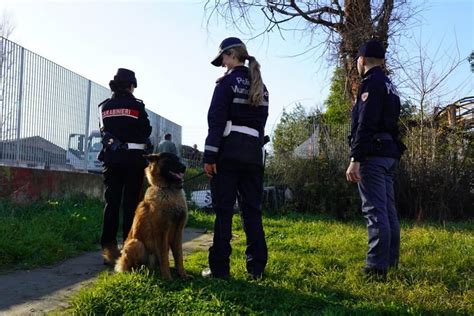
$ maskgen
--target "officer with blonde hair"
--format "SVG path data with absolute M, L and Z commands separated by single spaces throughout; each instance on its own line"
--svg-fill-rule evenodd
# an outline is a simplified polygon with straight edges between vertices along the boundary
M 208 114 L 208 135 L 205 142 L 204 161 L 204 170 L 211 179 L 211 188 L 214 210 L 216 214 L 213 243 L 209 250 L 209 268 L 203 270 L 203 277 L 227 278 L 230 274 L 231 237 L 232 219 L 237 195 L 239 195 L 239 205 L 241 210 L 244 230 L 247 238 L 246 267 L 249 277 L 253 279 L 262 278 L 267 261 L 267 247 L 262 223 L 263 163 L 264 128 L 268 115 L 268 92 L 262 80 L 259 63 L 248 52 L 244 43 L 239 38 L 232 37 L 222 40 L 217 57 L 211 63 L 218 67 L 226 67 L 227 71 L 224 76 L 217 80 Z M 244 64 L 248 60 L 248 67 Z

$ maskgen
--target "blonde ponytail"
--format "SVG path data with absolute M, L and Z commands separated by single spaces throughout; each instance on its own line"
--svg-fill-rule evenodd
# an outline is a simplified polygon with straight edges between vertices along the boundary
M 249 69 L 251 84 L 249 94 L 249 99 L 250 105 L 254 106 L 258 106 L 263 103 L 264 99 L 264 87 L 262 77 L 261 78 L 260 66 L 255 57 L 251 56 L 246 57 L 249 61 Z
M 249 93 L 249 104 L 252 106 L 258 106 L 262 104 L 264 100 L 264 86 L 260 70 L 260 65 L 254 57 L 249 55 L 245 47 L 234 47 L 230 49 L 230 50 L 235 57 L 241 62 L 249 61 L 249 74 L 251 83 Z

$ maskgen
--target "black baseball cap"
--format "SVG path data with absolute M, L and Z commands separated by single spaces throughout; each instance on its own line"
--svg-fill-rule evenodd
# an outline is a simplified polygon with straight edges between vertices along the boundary
M 363 56 L 364 57 L 371 57 L 375 58 L 384 59 L 385 57 L 385 50 L 381 42 L 380 42 L 376 40 L 371 40 L 361 45 L 358 50 L 357 57 Z
M 234 37 L 230 37 L 223 40 L 219 47 L 218 55 L 211 61 L 211 64 L 217 67 L 223 66 L 222 65 L 222 54 L 227 50 L 234 47 L 246 47 L 244 43 L 238 38 Z
M 119 80 L 129 82 L 136 88 L 137 88 L 137 81 L 134 72 L 128 69 L 123 68 L 119 68 L 117 71 L 117 73 L 114 77 L 114 80 Z

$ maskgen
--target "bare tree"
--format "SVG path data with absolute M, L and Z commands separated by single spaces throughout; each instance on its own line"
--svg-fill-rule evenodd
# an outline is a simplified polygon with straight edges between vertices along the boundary
M 209 17 L 216 14 L 225 19 L 225 21 L 239 27 L 244 27 L 255 32 L 251 17 L 254 11 L 260 11 L 266 19 L 266 24 L 260 35 L 277 29 L 282 34 L 286 31 L 293 31 L 298 28 L 292 21 L 303 22 L 303 30 L 309 34 L 309 41 L 313 41 L 313 35 L 320 34 L 325 34 L 325 39 L 321 39 L 317 43 L 309 42 L 314 46 L 324 46 L 324 52 L 333 57 L 338 57 L 332 61 L 338 61 L 346 71 L 347 77 L 346 90 L 350 99 L 353 100 L 356 95 L 359 83 L 355 60 L 358 48 L 363 42 L 374 38 L 380 40 L 387 49 L 388 40 L 406 27 L 406 21 L 415 14 L 415 8 L 408 5 L 408 0 L 306 0 L 302 1 L 288 0 L 207 0 L 205 7 Z
M 414 42 L 409 52 L 406 48 L 398 51 L 394 60 L 394 68 L 398 76 L 397 80 L 399 89 L 405 92 L 404 95 L 409 95 L 410 102 L 415 106 L 418 113 L 419 113 L 421 122 L 425 120 L 427 114 L 434 110 L 435 106 L 446 104 L 462 97 L 462 94 L 469 83 L 469 77 L 467 77 L 457 85 L 453 87 L 448 84 L 451 78 L 462 64 L 466 63 L 466 58 L 462 56 L 458 48 L 457 42 L 453 45 L 449 45 L 449 49 L 442 49 L 444 42 L 442 38 L 433 54 L 430 54 L 427 43 L 421 42 L 422 34 L 420 34 L 418 38 L 414 38 Z
M 402 96 L 409 96 L 408 101 L 414 108 L 409 125 L 404 127 L 404 142 L 409 149 L 402 160 L 401 174 L 398 179 L 399 189 L 403 197 L 401 207 L 410 210 L 417 219 L 422 219 L 430 214 L 438 213 L 440 218 L 456 213 L 458 209 L 453 209 L 452 201 L 463 201 L 455 206 L 462 210 L 465 202 L 464 195 L 470 193 L 465 189 L 472 180 L 472 155 L 470 151 L 472 147 L 472 138 L 461 124 L 449 124 L 453 103 L 472 91 L 471 74 L 467 74 L 465 80 L 453 80 L 467 63 L 466 57 L 459 51 L 455 36 L 447 36 L 434 42 L 420 32 L 418 36 L 413 36 L 413 42 L 408 49 L 398 49 L 395 60 L 397 86 Z M 448 110 L 442 120 L 438 117 L 440 107 Z M 448 42 L 446 38 L 454 38 L 454 43 Z
M 461 66 L 466 63 L 466 58 L 461 56 L 457 44 L 449 45 L 449 49 L 442 49 L 445 40 L 441 39 L 434 53 L 429 52 L 427 43 L 420 41 L 423 37 L 421 33 L 418 38 L 414 37 L 414 42 L 410 51 L 404 50 L 399 50 L 395 59 L 395 65 L 398 76 L 398 87 L 402 94 L 409 97 L 409 103 L 413 105 L 418 122 L 418 129 L 404 128 L 410 133 L 409 139 L 418 140 L 409 144 L 411 159 L 436 159 L 436 146 L 439 136 L 436 130 L 435 113 L 442 105 L 449 104 L 461 98 L 466 91 L 470 82 L 469 76 L 455 86 L 449 85 L 451 78 Z
M 7 38 L 13 33 L 15 27 L 7 11 L 5 9 L 5 12 L 4 10 L 0 19 L 0 37 Z

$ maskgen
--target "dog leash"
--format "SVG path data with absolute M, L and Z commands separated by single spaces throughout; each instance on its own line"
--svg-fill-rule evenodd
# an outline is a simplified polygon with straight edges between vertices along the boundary
M 200 173 L 189 178 L 183 181 L 183 183 L 187 182 L 191 180 L 201 176 L 205 174 L 205 172 L 204 171 L 200 172 Z

